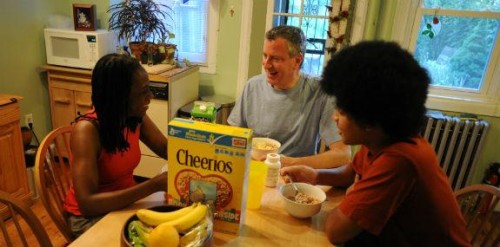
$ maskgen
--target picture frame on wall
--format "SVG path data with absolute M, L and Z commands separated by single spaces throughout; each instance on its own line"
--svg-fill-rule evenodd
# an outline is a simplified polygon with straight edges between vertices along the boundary
M 72 5 L 74 6 L 73 7 L 74 29 L 77 31 L 95 31 L 96 29 L 95 22 L 96 24 L 96 8 L 94 4 L 82 4 L 76 3 Z

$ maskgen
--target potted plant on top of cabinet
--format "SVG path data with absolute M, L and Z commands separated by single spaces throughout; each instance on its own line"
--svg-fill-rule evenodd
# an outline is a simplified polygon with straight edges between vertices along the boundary
M 111 14 L 109 20 L 109 30 L 117 30 L 119 39 L 128 42 L 132 53 L 137 59 L 141 59 L 141 56 L 151 44 L 158 50 L 153 41 L 167 37 L 172 36 L 171 27 L 174 20 L 172 8 L 166 5 L 157 3 L 152 0 L 125 0 L 121 2 L 111 5 L 107 12 Z

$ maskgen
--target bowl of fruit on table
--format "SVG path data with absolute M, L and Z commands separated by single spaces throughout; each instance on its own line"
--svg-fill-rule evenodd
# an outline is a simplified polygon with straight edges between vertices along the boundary
M 209 246 L 213 235 L 213 214 L 209 206 L 201 203 L 194 203 L 188 206 L 183 207 L 167 205 L 154 207 L 146 209 L 140 209 L 126 221 L 121 232 L 121 247 L 146 247 L 175 246 L 184 247 Z

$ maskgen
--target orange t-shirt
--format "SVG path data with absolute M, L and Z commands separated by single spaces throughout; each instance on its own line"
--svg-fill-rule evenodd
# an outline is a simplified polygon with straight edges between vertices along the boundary
M 123 152 L 110 153 L 103 149 L 102 150 L 100 156 L 97 161 L 99 178 L 98 179 L 99 192 L 114 191 L 125 189 L 135 185 L 136 183 L 133 177 L 133 171 L 138 165 L 141 157 L 141 153 L 139 145 L 140 129 L 139 125 L 134 132 L 127 128 L 123 132 L 130 146 L 127 151 Z M 68 212 L 74 215 L 81 215 L 81 213 L 77 202 L 73 185 L 71 185 L 65 200 L 64 209 Z
M 356 155 L 351 165 L 360 178 L 339 206 L 341 212 L 369 233 L 376 235 L 381 244 L 389 242 L 389 246 L 400 246 L 395 235 L 399 235 L 403 241 L 413 246 L 470 246 L 464 220 L 462 216 L 447 177 L 439 165 L 434 150 L 430 144 L 419 136 L 408 142 L 401 142 L 388 146 L 378 154 L 372 155 L 364 145 Z

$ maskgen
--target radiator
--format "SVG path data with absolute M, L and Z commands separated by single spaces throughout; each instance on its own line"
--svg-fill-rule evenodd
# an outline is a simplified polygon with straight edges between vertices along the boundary
M 481 148 L 483 145 L 489 125 L 487 121 L 475 119 L 463 119 L 456 117 L 443 115 L 441 112 L 429 112 L 427 115 L 427 122 L 423 130 L 422 135 L 434 148 L 440 165 L 449 177 L 452 188 L 456 190 L 468 185 L 473 174 Z

